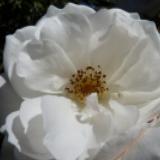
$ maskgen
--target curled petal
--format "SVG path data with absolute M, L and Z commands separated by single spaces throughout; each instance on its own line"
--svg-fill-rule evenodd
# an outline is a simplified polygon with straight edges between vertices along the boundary
M 32 26 L 28 26 L 18 30 L 12 35 L 8 35 L 6 38 L 6 41 L 4 51 L 4 67 L 8 77 L 13 87 L 19 95 L 21 97 L 34 97 L 40 95 L 40 93 L 32 90 L 26 87 L 22 78 L 18 77 L 15 70 L 17 61 L 21 50 L 24 46 L 27 41 L 34 38 L 35 36 L 36 31 L 36 27 Z
M 48 149 L 56 159 L 63 160 L 74 160 L 86 154 L 89 147 L 94 144 L 93 140 L 94 140 L 91 126 L 88 124 L 82 124 L 78 121 L 76 117 L 76 113 L 74 107 L 75 107 L 73 103 L 69 100 L 65 98 L 61 97 L 53 96 L 47 96 L 43 98 L 42 103 L 42 110 L 44 121 L 44 125 L 46 132 L 44 143 Z
M 43 42 L 35 41 L 27 44 L 24 50 L 21 54 L 17 63 L 17 72 L 16 74 L 20 77 L 24 78 L 24 80 L 26 87 L 42 92 L 53 93 L 57 93 L 62 92 L 64 84 L 66 84 L 66 80 L 67 74 L 68 76 L 70 72 L 74 71 L 74 67 L 70 60 L 65 54 L 65 53 L 61 47 L 52 41 L 47 40 Z M 66 67 L 62 66 L 65 65 Z
M 21 51 L 21 47 L 22 47 L 24 42 L 31 39 L 31 37 L 32 39 L 36 30 L 36 27 L 32 26 L 27 26 L 29 27 L 26 27 L 22 29 L 17 30 L 13 35 L 8 35 L 6 38 L 6 44 L 4 50 L 4 66 L 7 73 L 10 79 L 11 79 L 14 66 L 14 65 L 16 62 L 20 49 Z
M 38 25 L 41 23 L 43 23 L 44 19 L 48 18 L 46 17 L 50 17 L 57 16 L 59 14 L 76 14 L 87 15 L 85 16 L 92 14 L 96 13 L 95 12 L 93 9 L 84 5 L 77 5 L 73 3 L 69 3 L 62 9 L 60 9 L 52 5 L 50 5 L 47 11 L 47 12 L 41 19 L 38 23 Z
M 5 126 L 7 132 L 8 134 L 10 144 L 11 143 L 23 154 L 34 159 L 40 160 L 49 159 L 53 158 L 49 152 L 43 144 L 44 131 L 43 128 L 43 122 L 41 114 L 40 105 L 40 99 L 33 99 L 31 100 L 26 100 L 23 104 L 22 102 L 22 107 L 20 111 L 14 112 L 10 114 L 7 118 Z
M 27 100 L 22 103 L 19 111 L 20 113 L 19 112 L 19 117 L 24 128 L 24 132 L 26 133 L 30 124 L 30 121 L 35 117 L 41 114 L 41 110 L 40 106 L 41 100 L 40 98 L 37 98 L 33 100 Z

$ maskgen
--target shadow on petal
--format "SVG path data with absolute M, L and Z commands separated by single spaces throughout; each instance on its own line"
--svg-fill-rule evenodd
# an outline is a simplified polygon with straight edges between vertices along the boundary
M 12 127 L 14 134 L 16 137 L 18 141 L 20 148 L 20 152 L 25 155 L 32 158 L 40 160 L 48 159 L 48 160 L 52 158 L 52 157 L 48 151 L 43 144 L 43 138 L 44 136 L 42 119 L 41 115 L 39 115 L 30 120 L 28 129 L 26 133 L 25 134 L 24 129 L 22 125 L 19 117 L 16 117 L 14 120 L 13 126 Z

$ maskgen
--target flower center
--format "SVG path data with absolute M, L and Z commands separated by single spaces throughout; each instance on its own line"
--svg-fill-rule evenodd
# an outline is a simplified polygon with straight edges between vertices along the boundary
M 68 95 L 74 100 L 81 103 L 82 104 L 86 103 L 85 102 L 86 97 L 92 93 L 97 93 L 99 101 L 102 101 L 106 99 L 108 95 L 108 89 L 106 81 L 106 75 L 102 73 L 102 70 L 100 66 L 99 65 L 95 68 L 91 66 L 87 66 L 86 68 L 78 70 L 77 71 L 75 74 L 73 74 L 70 80 L 70 81 L 65 89 Z

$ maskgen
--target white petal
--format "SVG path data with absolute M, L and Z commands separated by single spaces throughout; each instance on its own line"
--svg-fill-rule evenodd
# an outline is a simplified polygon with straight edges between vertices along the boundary
M 93 112 L 94 113 L 95 112 L 96 113 L 100 111 L 100 109 L 97 95 L 98 94 L 94 93 L 90 95 L 86 98 L 86 105 L 83 110 L 83 112 L 89 112 L 87 113 L 88 115 L 91 114 Z
M 115 20 L 116 16 L 121 17 L 122 17 L 122 16 L 126 18 L 126 21 L 130 21 L 132 18 L 140 20 L 138 19 L 140 19 L 138 14 L 136 13 L 131 13 L 131 14 L 120 9 L 101 9 L 94 14 L 95 15 L 91 15 L 90 14 L 89 19 L 91 22 L 93 27 L 93 31 L 96 33 L 97 32 L 102 32 L 106 31 L 112 26 L 114 22 L 113 21 Z M 131 22 L 127 22 L 125 23 L 129 23 Z
M 147 159 L 148 157 L 148 160 L 153 159 L 150 157 L 158 157 L 159 151 L 159 143 L 154 142 L 153 136 L 154 138 L 155 136 L 155 141 L 158 137 L 159 131 L 157 132 L 157 136 L 156 138 L 155 134 L 150 132 L 150 137 L 146 134 L 149 130 L 146 128 L 144 128 L 146 123 L 148 123 L 149 118 L 159 112 L 159 100 L 155 100 L 146 106 L 146 104 L 140 111 L 140 118 L 135 125 L 128 130 L 127 131 L 120 134 L 114 135 L 108 140 L 95 159 L 96 160 L 106 160 L 110 159 L 117 160 L 122 159 L 126 156 L 125 160 L 132 160 Z M 128 118 L 134 116 L 128 112 L 130 114 L 126 115 L 130 117 L 127 118 L 126 116 L 122 117 L 119 120 L 119 125 L 125 124 L 127 120 L 127 124 L 131 118 Z M 123 109 L 119 110 L 119 109 L 120 108 L 115 106 L 118 106 L 114 104 L 115 108 L 115 112 L 117 108 L 118 112 L 123 112 Z M 152 151 L 152 149 L 151 149 L 154 144 L 155 146 Z M 127 110 L 133 110 L 129 108 L 128 108 Z M 144 147 L 146 146 L 150 146 L 151 147 Z M 148 145 L 148 140 L 150 144 Z M 151 126 L 153 125 L 149 125 L 147 126 Z M 126 120 L 125 121 L 121 121 L 124 120 Z M 129 107 L 131 106 L 126 106 Z
M 70 76 L 74 71 L 74 67 L 70 60 L 65 54 L 63 50 L 59 45 L 48 40 L 46 40 L 41 42 L 39 41 L 32 41 L 28 43 L 21 54 L 20 53 L 19 59 L 17 63 L 17 70 L 16 74 L 24 79 L 26 87 L 28 87 L 34 90 L 43 92 L 54 93 L 61 92 L 63 89 L 65 83 L 66 85 L 66 78 L 70 77 Z
M 77 5 L 73 3 L 69 3 L 62 9 L 56 8 L 56 7 L 51 5 L 51 7 L 50 5 L 47 11 L 46 16 L 49 17 L 57 15 L 59 12 L 59 14 L 63 13 L 76 14 L 87 15 L 85 16 L 92 14 L 96 13 L 95 12 L 93 9 L 84 5 Z
M 28 26 L 18 30 L 12 35 L 8 35 L 6 38 L 6 40 L 4 52 L 4 64 L 5 70 L 9 79 L 12 84 L 13 87 L 21 97 L 32 97 L 41 95 L 41 94 L 30 89 L 26 87 L 25 88 L 24 82 L 22 78 L 17 77 L 17 75 L 15 72 L 15 65 L 18 59 L 18 57 L 22 48 L 24 47 L 24 45 L 26 42 L 27 41 L 34 38 L 36 30 L 36 27 L 32 26 Z
M 93 31 L 94 35 L 93 33 L 92 38 L 95 38 L 93 37 L 98 38 L 94 40 L 100 41 L 97 39 L 101 37 L 99 36 L 102 36 L 109 28 L 113 22 L 114 16 L 114 14 L 112 14 L 111 15 L 110 10 L 102 9 L 98 11 L 95 14 L 88 16 L 90 22 L 92 26 Z M 94 45 L 93 47 L 95 47 Z
M 52 41 L 54 41 L 60 45 L 73 62 L 74 64 L 78 69 L 83 66 L 83 67 L 89 63 L 88 51 L 89 49 L 89 42 L 91 34 L 91 28 L 90 23 L 86 17 L 82 15 L 78 14 L 62 14 L 55 17 L 53 17 L 46 19 L 41 30 L 41 39 L 49 39 Z
M 83 123 L 90 123 L 88 124 L 92 125 L 93 133 L 95 138 L 94 143 L 92 140 L 92 144 L 89 144 L 93 147 L 91 148 L 90 149 L 88 155 L 92 160 L 94 156 L 95 156 L 103 144 L 112 136 L 113 132 L 113 126 L 112 115 L 110 111 L 108 110 L 106 106 L 105 107 L 98 103 L 98 99 L 97 94 L 94 93 L 87 97 L 86 101 L 86 105 L 83 110 L 79 113 L 78 114 L 79 121 Z
M 145 20 L 141 20 L 141 25 L 142 25 L 145 32 L 147 32 L 145 33 L 149 35 L 150 39 L 151 42 L 154 47 L 158 50 L 160 49 L 160 44 L 159 46 L 160 40 L 160 38 L 159 33 L 156 26 L 154 22 Z
M 34 35 L 36 28 L 33 26 L 30 26 L 23 28 L 16 31 L 15 34 L 11 35 L 9 35 L 6 37 L 6 41 L 4 51 L 4 66 L 7 73 L 9 77 L 10 79 L 12 75 L 12 71 L 15 63 L 18 57 L 19 51 L 20 51 L 22 46 L 24 42 L 32 38 Z
M 50 17 L 55 16 L 62 11 L 60 10 L 62 9 L 60 9 L 53 5 L 50 5 L 48 8 L 46 13 L 43 18 Z M 44 20 L 45 19 L 43 19 L 43 20 Z
M 155 25 L 151 22 L 147 21 L 141 21 L 139 20 L 134 22 L 137 23 L 141 24 L 141 27 L 144 31 L 144 36 L 139 36 L 141 37 L 130 51 L 128 55 L 125 58 L 122 64 L 121 65 L 113 75 L 109 81 L 109 83 L 111 83 L 118 87 L 121 93 L 122 97 L 120 98 L 123 103 L 129 103 L 127 104 L 138 103 L 136 104 L 141 103 L 147 102 L 156 98 L 160 96 L 159 80 L 160 70 L 158 66 L 159 65 L 160 57 L 159 51 L 160 47 L 160 41 L 159 34 L 156 29 Z
M 107 140 L 108 136 L 110 136 L 111 133 L 113 128 L 112 127 L 112 115 L 105 107 L 100 104 L 99 105 L 97 94 L 94 93 L 89 96 L 88 96 L 86 101 L 86 105 L 83 112 L 82 113 L 82 118 L 84 113 L 88 115 L 88 121 L 93 127 L 93 131 L 94 133 L 98 144 L 102 144 L 103 143 Z
M 104 113 L 100 113 L 96 115 L 90 119 L 90 122 L 93 126 L 93 131 L 95 135 L 97 143 L 98 144 L 102 145 L 111 135 L 113 127 L 112 124 L 113 126 L 112 118 L 111 120 L 111 115 L 109 113 L 103 114 Z
M 141 138 L 141 136 L 143 133 L 143 128 L 139 127 L 135 127 L 133 128 L 127 132 L 125 132 L 121 134 L 111 137 L 102 148 L 95 158 L 95 160 L 121 160 L 121 158 L 123 158 L 125 154 L 129 152 L 132 146 L 136 145 L 137 141 Z
M 128 151 L 128 153 L 124 159 L 125 160 L 156 160 L 160 159 L 160 135 L 159 137 L 160 133 L 160 128 L 154 128 L 147 130 L 144 134 L 142 138 L 140 140 L 137 145 L 134 145 L 133 149 L 132 147 L 129 153 Z
M 13 74 L 11 80 L 10 78 L 10 82 L 12 86 L 19 96 L 25 99 L 26 98 L 32 98 L 37 97 L 42 95 L 42 92 L 38 91 L 36 91 L 30 88 L 25 84 L 24 79 L 20 77 L 17 75 L 16 66 L 14 66 L 13 70 Z
M 42 17 L 38 23 L 39 26 L 40 23 L 44 23 L 43 22 L 47 17 L 51 17 L 56 16 L 59 14 L 76 14 L 85 15 L 87 16 L 91 14 L 94 14 L 95 12 L 92 8 L 82 5 L 77 5 L 73 3 L 69 3 L 62 9 L 60 9 L 52 5 L 50 6 L 49 7 L 46 14 Z
M 124 106 L 121 104 L 113 100 L 111 100 L 110 99 L 109 104 L 113 118 L 113 122 L 112 122 L 113 124 L 115 133 L 124 132 L 124 131 L 129 129 L 137 123 L 139 116 L 139 110 L 134 106 Z
M 156 99 L 155 100 L 148 103 L 144 105 L 139 109 L 140 113 L 140 117 L 138 123 L 140 124 L 144 124 L 148 126 L 158 126 L 160 121 L 160 98 Z
M 47 96 L 45 97 L 44 97 L 42 102 L 42 106 L 44 121 L 44 126 L 46 131 L 45 144 L 46 146 L 50 151 L 56 159 L 63 160 L 74 160 L 86 153 L 86 152 L 88 148 L 88 143 L 90 143 L 90 139 L 92 138 L 91 126 L 87 124 L 82 124 L 77 120 L 76 116 L 76 112 L 74 108 L 75 107 L 73 103 L 69 100 L 65 98 L 61 97 L 51 96 Z
M 26 134 L 29 126 L 30 121 L 35 117 L 41 114 L 41 108 L 40 106 L 41 100 L 40 98 L 37 98 L 33 99 L 25 100 L 21 105 L 20 110 L 19 117 L 24 128 L 24 131 Z
M 23 154 L 34 159 L 41 160 L 47 159 L 51 159 L 52 157 L 48 150 L 46 148 L 43 144 L 44 133 L 43 126 L 43 122 L 41 114 L 39 114 L 40 112 L 37 105 L 38 105 L 39 101 L 39 99 L 35 99 L 31 100 L 26 100 L 26 102 L 22 103 L 22 108 L 20 111 L 13 113 L 10 114 L 7 118 L 6 125 L 5 125 L 7 133 L 8 133 L 9 137 L 9 141 Z M 36 107 L 36 109 L 32 109 L 35 107 Z
M 68 13 L 76 14 L 87 15 L 85 16 L 92 14 L 96 13 L 95 12 L 93 9 L 84 5 L 77 5 L 73 3 L 69 3 L 65 6 L 64 11 Z
M 94 50 L 91 52 L 92 64 L 95 65 L 100 64 L 102 68 L 106 73 L 108 77 L 108 79 L 110 79 L 112 75 L 120 66 L 124 60 L 126 56 L 130 53 L 130 51 L 134 46 L 137 42 L 137 41 L 143 37 L 144 37 L 144 32 L 140 24 L 139 23 L 135 23 L 135 19 L 131 18 L 128 13 L 127 13 L 123 11 L 114 9 L 115 10 L 103 10 L 98 12 L 93 16 L 90 17 L 90 19 L 93 23 L 93 26 L 95 26 L 95 34 L 96 34 L 94 38 L 98 38 L 93 41 Z M 103 21 L 102 26 L 101 26 L 99 22 L 99 20 L 101 16 Z M 96 21 L 98 25 L 96 25 Z M 105 22 L 107 23 L 105 26 Z
M 159 88 L 155 90 L 150 92 L 138 91 L 121 91 L 118 93 L 114 93 L 112 94 L 113 98 L 114 98 L 124 104 L 132 104 L 130 105 L 134 104 L 133 105 L 143 106 L 144 103 L 148 103 L 153 100 L 158 98 L 160 94 L 160 88 Z
M 0 126 L 4 123 L 6 116 L 10 113 L 18 109 L 19 106 L 22 100 L 21 99 L 15 92 L 7 80 L 6 81 L 5 75 L 0 75 L 0 102 L 1 100 L 0 105 Z
M 155 90 L 159 87 L 159 76 L 160 70 L 158 66 L 160 61 L 160 55 L 158 52 L 150 42 L 148 38 L 146 41 L 147 41 L 143 47 L 143 50 L 140 52 L 136 62 L 132 67 L 128 69 L 128 71 L 115 83 L 118 85 L 124 90 L 135 91 L 146 91 L 144 92 L 150 91 L 148 92 Z M 133 59 L 128 59 L 128 61 L 131 61 Z

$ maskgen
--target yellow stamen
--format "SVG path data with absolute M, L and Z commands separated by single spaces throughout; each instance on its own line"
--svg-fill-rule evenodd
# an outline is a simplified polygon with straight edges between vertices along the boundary
M 107 86 L 106 79 L 106 75 L 102 73 L 101 67 L 98 65 L 96 69 L 95 68 L 91 66 L 87 66 L 86 68 L 78 70 L 77 71 L 76 73 L 72 75 L 72 76 L 69 83 L 65 89 L 67 93 L 67 95 L 77 102 L 84 104 L 87 96 L 91 94 L 92 93 L 97 93 L 99 101 L 102 101 L 106 99 L 108 95 L 108 90 L 109 90 Z

